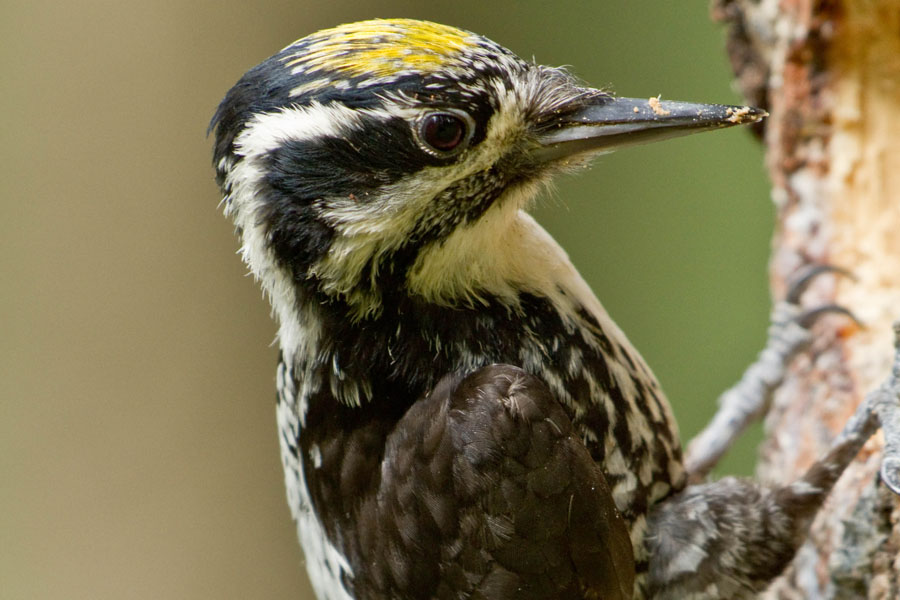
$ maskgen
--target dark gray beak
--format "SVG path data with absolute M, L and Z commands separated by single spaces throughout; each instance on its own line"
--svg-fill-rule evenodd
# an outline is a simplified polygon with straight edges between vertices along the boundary
M 764 110 L 750 107 L 690 103 L 649 99 L 622 98 L 602 96 L 573 112 L 561 114 L 550 129 L 542 133 L 538 138 L 539 146 L 532 153 L 539 164 L 587 153 L 610 151 L 624 146 L 656 141 L 689 134 L 759 121 L 768 115 Z

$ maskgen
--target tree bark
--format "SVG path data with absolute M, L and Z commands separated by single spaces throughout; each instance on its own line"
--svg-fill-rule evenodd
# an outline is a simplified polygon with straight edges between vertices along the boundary
M 784 483 L 800 475 L 825 450 L 867 392 L 877 387 L 889 372 L 892 353 L 892 322 L 900 317 L 900 0 L 715 0 L 712 17 L 728 25 L 727 48 L 740 87 L 750 104 L 766 107 L 771 115 L 757 132 L 765 142 L 777 222 L 769 274 L 774 297 L 783 297 L 786 284 L 801 266 L 823 262 L 849 269 L 856 279 L 821 277 L 805 295 L 804 305 L 840 304 L 852 310 L 865 325 L 861 331 L 835 315 L 818 324 L 816 344 L 795 362 L 766 419 L 766 439 L 761 450 L 758 474 L 764 483 Z M 879 433 L 866 446 L 839 482 L 813 526 L 809 539 L 783 576 L 763 595 L 767 598 L 900 598 L 900 502 L 877 482 L 882 440 Z

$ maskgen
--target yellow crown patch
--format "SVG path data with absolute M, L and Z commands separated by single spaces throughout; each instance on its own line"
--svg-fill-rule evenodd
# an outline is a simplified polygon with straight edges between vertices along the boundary
M 329 71 L 340 74 L 344 78 L 389 79 L 408 73 L 434 73 L 454 65 L 461 54 L 477 45 L 478 36 L 456 28 L 424 21 L 405 19 L 378 19 L 347 24 L 317 32 L 298 40 L 283 50 L 285 54 L 281 59 L 293 73 Z M 306 85 L 299 91 L 306 91 Z

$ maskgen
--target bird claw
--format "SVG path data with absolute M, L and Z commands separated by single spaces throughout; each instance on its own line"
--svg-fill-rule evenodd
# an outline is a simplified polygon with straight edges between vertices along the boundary
M 788 286 L 788 291 L 786 295 L 785 301 L 791 304 L 797 305 L 802 295 L 809 287 L 815 278 L 822 274 L 828 273 L 832 273 L 846 277 L 852 280 L 856 280 L 855 276 L 849 271 L 841 267 L 827 264 L 814 264 L 803 269 Z
M 900 495 L 900 458 L 896 457 L 885 457 L 882 462 L 880 473 L 881 481 L 895 494 Z
M 803 270 L 788 286 L 788 290 L 784 300 L 777 302 L 773 308 L 768 335 L 767 349 L 772 349 L 780 359 L 781 364 L 786 368 L 788 362 L 811 344 L 814 338 L 810 331 L 823 316 L 832 314 L 845 316 L 858 326 L 862 327 L 860 320 L 847 308 L 834 304 L 829 304 L 812 308 L 803 308 L 800 304 L 801 297 L 817 277 L 828 273 L 853 278 L 850 272 L 842 268 L 830 265 L 812 265 Z
M 894 336 L 895 354 L 892 372 L 884 384 L 867 396 L 861 409 L 863 413 L 858 430 L 866 439 L 879 425 L 882 430 L 885 442 L 880 474 L 881 480 L 894 493 L 900 495 L 900 320 L 894 324 Z M 845 316 L 861 329 L 864 325 L 854 313 L 841 305 L 831 304 L 801 311 L 799 303 L 801 297 L 817 276 L 830 273 L 856 280 L 852 273 L 842 268 L 830 265 L 813 265 L 800 274 L 790 285 L 785 299 L 776 310 L 776 314 L 781 316 L 781 320 L 773 318 L 773 327 L 781 327 L 784 333 L 790 331 L 790 323 L 794 323 L 807 333 L 823 315 L 832 314 Z M 793 337 L 796 352 L 810 342 L 812 337 L 793 336 L 785 335 Z M 850 430 L 856 430 L 852 424 L 848 424 Z
M 828 314 L 836 314 L 845 316 L 852 320 L 858 327 L 863 328 L 862 322 L 857 318 L 855 314 L 848 309 L 842 306 L 833 304 L 830 304 L 805 311 L 796 317 L 796 322 L 801 325 L 804 329 L 810 329 L 817 321 L 822 316 Z
M 833 448 L 848 447 L 851 451 L 846 456 L 847 461 L 853 458 L 863 445 L 880 427 L 883 433 L 884 443 L 880 473 L 881 480 L 894 493 L 900 495 L 900 321 L 894 323 L 894 336 L 895 354 L 891 373 L 882 385 L 868 394 L 836 439 Z M 846 463 L 840 467 L 841 472 Z
M 799 272 L 788 285 L 786 296 L 779 306 L 790 311 L 794 320 L 807 329 L 814 325 L 818 318 L 826 314 L 839 314 L 849 317 L 858 325 L 863 326 L 858 318 L 850 311 L 842 306 L 831 304 L 801 311 L 800 306 L 801 297 L 818 277 L 824 274 L 833 274 L 845 277 L 855 281 L 856 277 L 849 271 L 841 267 L 827 264 L 815 264 L 806 267 Z
M 809 266 L 800 272 L 788 286 L 788 290 L 784 299 L 776 304 L 773 311 L 769 336 L 770 341 L 781 338 L 790 350 L 784 353 L 787 361 L 813 342 L 810 331 L 822 316 L 832 314 L 847 317 L 857 326 L 862 328 L 863 324 L 854 313 L 845 307 L 835 304 L 829 304 L 808 309 L 802 308 L 799 300 L 816 278 L 824 274 L 833 274 L 855 279 L 854 275 L 847 270 L 833 265 L 819 264 Z
M 811 329 L 822 316 L 829 314 L 844 315 L 858 325 L 859 321 L 852 312 L 842 306 L 831 304 L 809 309 L 800 306 L 801 296 L 818 276 L 829 273 L 853 278 L 852 274 L 842 268 L 830 265 L 814 265 L 801 272 L 789 286 L 785 299 L 777 303 L 772 312 L 766 345 L 755 362 L 747 369 L 739 382 L 719 397 L 719 409 L 705 429 L 698 434 L 686 448 L 685 464 L 692 481 L 700 481 L 705 477 L 736 438 L 749 423 L 764 416 L 769 409 L 774 391 L 782 382 L 792 359 L 809 346 L 814 338 Z
M 880 475 L 882 480 L 888 488 L 896 494 L 900 495 L 900 320 L 893 325 L 895 353 L 892 370 L 890 375 L 883 385 L 866 399 L 871 411 L 875 414 L 881 427 L 885 441 Z

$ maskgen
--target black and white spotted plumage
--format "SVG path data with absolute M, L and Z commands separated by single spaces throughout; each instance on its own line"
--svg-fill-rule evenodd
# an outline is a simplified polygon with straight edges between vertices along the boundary
M 556 388 L 553 404 L 572 421 L 583 452 L 599 465 L 609 462 L 605 477 L 633 535 L 641 536 L 649 504 L 685 483 L 678 461 L 677 435 L 667 420 L 669 413 L 657 388 L 647 388 L 644 404 L 628 405 L 621 389 L 638 390 L 640 374 L 626 372 L 625 350 L 600 331 L 594 320 L 584 313 L 577 328 L 566 324 L 546 300 L 522 295 L 520 312 L 511 312 L 501 306 L 470 309 L 428 308 L 400 302 L 396 313 L 386 308 L 377 321 L 334 329 L 341 332 L 327 341 L 329 351 L 317 354 L 317 366 L 298 378 L 297 368 L 306 361 L 283 361 L 279 369 L 280 415 L 289 490 L 306 482 L 308 497 L 305 504 L 292 497 L 291 504 L 315 508 L 319 520 L 335 529 L 326 531 L 327 539 L 340 539 L 342 531 L 372 531 L 385 520 L 382 513 L 376 518 L 359 499 L 379 496 L 388 482 L 371 474 L 386 475 L 394 470 L 385 448 L 398 433 L 419 432 L 435 418 L 413 409 L 421 404 L 406 400 L 426 398 L 432 403 L 437 392 L 429 393 L 446 373 L 480 373 L 479 367 L 499 362 L 527 366 Z M 334 401 L 353 380 L 363 381 L 372 394 L 357 406 Z M 449 476 L 430 481 L 422 478 L 423 494 L 457 497 Z M 358 565 L 374 553 L 345 538 L 341 553 L 355 556 Z M 413 537 L 426 548 L 444 538 L 426 527 Z M 398 558 L 396 553 L 374 552 L 375 556 L 406 560 L 410 566 L 422 553 L 407 548 Z M 358 597 L 404 597 L 397 588 L 382 596 L 356 592 Z M 621 363 L 610 368 L 606 355 L 623 357 Z M 569 592 L 557 596 L 537 594 L 523 597 L 570 598 Z M 456 354 L 473 340 L 479 341 L 474 349 Z M 461 516 L 455 510 L 446 517 L 455 522 Z M 305 382 L 310 390 L 297 401 Z M 427 582 L 437 585 L 441 579 L 428 576 Z M 630 379 L 615 380 L 614 370 Z M 348 356 L 348 367 L 342 368 L 341 356 Z M 659 466 L 650 466 L 649 461 L 661 457 Z M 296 414 L 303 415 L 304 426 L 298 425 Z M 444 557 L 448 565 L 455 564 L 455 557 Z M 416 592 L 406 597 L 431 597 Z M 638 565 L 646 570 L 646 560 Z
M 316 449 L 303 467 L 319 474 L 307 478 L 322 520 L 329 523 L 355 573 L 347 586 L 356 598 L 522 598 L 629 597 L 634 580 L 628 529 L 614 506 L 603 472 L 586 450 L 563 409 L 540 380 L 513 366 L 496 365 L 482 368 L 466 376 L 459 374 L 444 377 L 430 394 L 395 419 L 361 413 L 331 415 L 312 425 L 322 432 L 338 430 L 338 434 L 313 436 L 310 447 Z M 348 426 L 347 417 L 360 423 Z
M 739 482 L 688 488 L 676 423 L 654 376 L 557 245 L 523 209 L 548 178 L 612 147 L 760 119 L 764 114 L 754 109 L 619 99 L 583 86 L 563 71 L 528 63 L 483 37 L 448 27 L 406 19 L 349 24 L 301 39 L 247 73 L 230 91 L 214 116 L 216 169 L 226 208 L 241 236 L 243 257 L 269 297 L 279 323 L 278 424 L 288 495 L 314 587 L 320 598 L 624 598 L 674 594 L 707 599 L 757 590 L 782 569 L 803 526 L 780 502 L 788 496 Z M 784 552 L 756 546 L 758 535 L 740 536 L 756 517 L 786 523 Z M 436 113 L 455 126 L 431 144 L 422 123 Z M 716 549 L 735 568 L 716 578 Z M 763 558 L 747 571 L 741 560 L 758 554 Z

